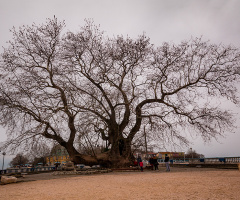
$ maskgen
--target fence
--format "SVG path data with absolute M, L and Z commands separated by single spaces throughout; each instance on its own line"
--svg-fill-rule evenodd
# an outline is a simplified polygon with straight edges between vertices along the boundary
M 11 169 L 12 168 L 4 170 L 0 170 L 0 174 L 4 174 L 15 173 L 24 173 L 31 172 L 46 171 L 52 171 L 56 168 L 54 167 L 38 167 L 34 168 L 27 168 Z
M 189 163 L 193 163 L 197 164 L 197 163 L 214 164 L 236 164 L 240 163 L 240 157 L 215 157 L 213 158 L 192 158 L 180 159 L 176 159 L 172 158 L 170 159 L 170 163 L 174 163 L 179 164 L 183 163 L 184 164 Z M 159 164 L 160 163 L 164 163 L 164 160 L 162 159 L 158 159 Z
M 189 159 L 189 163 L 198 163 L 213 164 L 235 164 L 240 163 L 240 157 L 217 157 L 213 158 L 202 158 L 198 159 L 192 158 L 194 159 Z

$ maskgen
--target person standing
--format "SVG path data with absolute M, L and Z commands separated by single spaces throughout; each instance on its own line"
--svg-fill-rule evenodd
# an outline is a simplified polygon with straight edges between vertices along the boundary
M 134 162 L 134 166 L 138 166 L 138 163 L 136 159 Z
M 139 163 L 141 171 L 142 173 L 143 171 L 143 162 L 142 161 L 140 162 Z
M 138 166 L 140 166 L 140 162 L 142 162 L 141 156 L 139 155 L 137 159 Z
M 153 170 L 153 157 L 151 156 L 149 160 L 149 163 L 151 167 L 151 170 Z
M 158 170 L 158 165 L 157 156 L 154 156 L 153 159 L 153 165 L 155 170 Z
M 165 160 L 164 160 L 166 167 L 166 171 L 169 172 L 170 171 L 169 158 L 167 154 L 165 154 Z

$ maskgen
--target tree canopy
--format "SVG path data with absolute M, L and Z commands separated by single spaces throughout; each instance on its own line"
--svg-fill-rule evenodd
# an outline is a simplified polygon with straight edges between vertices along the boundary
M 48 139 L 52 140 L 65 147 L 74 162 L 97 163 L 104 163 L 111 166 L 128 164 L 132 157 L 131 148 L 134 140 L 143 129 L 143 125 L 147 127 L 147 132 L 160 140 L 173 142 L 177 140 L 185 144 L 188 143 L 188 138 L 184 133 L 187 128 L 199 135 L 205 140 L 221 135 L 233 125 L 233 116 L 228 110 L 223 110 L 215 102 L 220 99 L 226 99 L 236 104 L 238 103 L 237 90 L 236 85 L 239 80 L 239 49 L 232 46 L 217 45 L 206 42 L 199 38 L 192 39 L 176 44 L 165 43 L 157 47 L 150 43 L 150 39 L 143 34 L 134 39 L 122 36 L 112 37 L 106 37 L 92 21 L 87 20 L 85 25 L 77 32 L 64 32 L 65 24 L 55 18 L 47 20 L 46 24 L 19 27 L 19 31 L 13 28 L 13 38 L 1 56 L 0 67 L 0 97 L 1 105 L 0 110 L 1 124 L 8 127 L 8 140 L 4 147 L 12 147 L 22 145 L 34 145 L 41 142 L 46 143 Z M 106 141 L 109 150 L 102 154 L 89 156 L 81 154 L 76 146 L 83 140 L 98 142 L 99 140 Z

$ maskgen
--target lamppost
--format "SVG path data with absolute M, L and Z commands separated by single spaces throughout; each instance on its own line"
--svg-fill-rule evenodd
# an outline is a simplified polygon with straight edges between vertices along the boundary
M 192 148 L 190 148 L 192 160 L 192 164 L 193 162 L 193 155 Z
M 2 154 L 3 156 L 3 160 L 2 169 L 3 171 L 4 165 L 4 156 L 7 154 L 4 152 Z

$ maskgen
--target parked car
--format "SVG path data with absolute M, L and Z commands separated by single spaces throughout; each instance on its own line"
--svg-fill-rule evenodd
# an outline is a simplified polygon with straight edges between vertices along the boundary
M 83 164 L 77 164 L 75 165 L 76 169 L 82 169 L 86 166 Z

